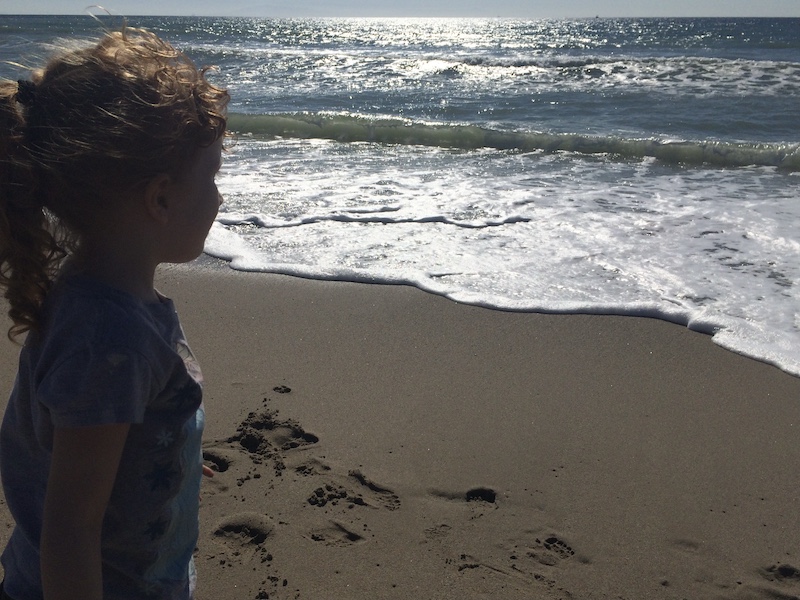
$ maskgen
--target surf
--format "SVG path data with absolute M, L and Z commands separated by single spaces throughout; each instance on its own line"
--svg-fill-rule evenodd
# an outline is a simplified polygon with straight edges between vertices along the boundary
M 367 142 L 385 144 L 415 145 L 468 150 L 483 148 L 522 151 L 567 152 L 589 155 L 606 155 L 624 160 L 653 158 L 668 164 L 696 166 L 705 165 L 727 168 L 755 166 L 762 167 L 774 167 L 791 172 L 800 171 L 800 144 L 748 143 L 644 139 L 559 133 L 519 131 L 506 131 L 471 125 L 423 123 L 399 119 L 385 119 L 348 115 L 312 113 L 262 114 L 232 113 L 229 117 L 229 129 L 241 135 L 309 139 L 327 139 L 344 143 Z

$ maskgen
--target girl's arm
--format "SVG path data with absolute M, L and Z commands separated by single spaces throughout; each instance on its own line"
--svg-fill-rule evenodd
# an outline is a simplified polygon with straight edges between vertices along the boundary
M 41 572 L 45 600 L 102 600 L 103 593 L 100 544 L 103 519 L 115 479 L 124 445 L 130 428 L 130 424 L 114 424 L 100 426 L 56 428 L 54 432 L 52 460 L 45 501 L 41 545 Z

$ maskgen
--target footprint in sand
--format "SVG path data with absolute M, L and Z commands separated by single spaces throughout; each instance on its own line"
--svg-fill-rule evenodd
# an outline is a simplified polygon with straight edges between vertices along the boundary
M 330 521 L 327 526 L 312 530 L 306 537 L 313 541 L 323 543 L 327 546 L 333 546 L 342 547 L 360 543 L 365 541 L 364 537 L 353 531 L 343 524 L 337 521 Z
M 536 538 L 535 542 L 546 552 L 557 560 L 563 560 L 571 558 L 575 553 L 571 547 L 559 538 L 554 536 L 550 536 L 541 540 Z M 549 558 L 547 563 L 543 564 L 549 564 L 550 560 Z
M 431 540 L 441 540 L 448 537 L 451 533 L 452 527 L 446 523 L 442 523 L 428 528 L 424 530 L 424 534 L 426 539 Z
M 772 584 L 767 588 L 762 588 L 766 596 L 772 598 L 790 598 L 795 599 L 800 598 L 800 569 L 792 565 L 786 564 L 776 564 L 769 567 L 759 570 L 761 576 Z
M 338 481 L 330 482 L 316 488 L 307 499 L 308 503 L 318 508 L 340 506 L 340 505 L 350 508 L 361 506 L 375 508 L 382 508 L 393 511 L 399 509 L 401 504 L 400 498 L 390 490 L 373 482 L 367 478 L 359 471 L 354 470 L 349 472 L 347 478 L 342 478 Z
M 235 455 L 243 452 L 257 465 L 268 461 L 272 463 L 275 476 L 280 477 L 287 468 L 285 461 L 288 452 L 315 444 L 320 440 L 317 436 L 305 431 L 296 421 L 280 419 L 277 411 L 264 410 L 260 412 L 251 412 L 242 422 L 233 436 L 219 440 L 212 440 L 204 443 L 204 458 L 211 463 L 211 468 L 220 472 L 226 471 L 236 460 Z
M 571 559 L 575 554 L 574 549 L 557 535 L 551 535 L 532 537 L 531 541 L 522 541 L 511 546 L 509 558 L 512 562 L 512 566 L 518 570 L 525 570 L 526 563 L 533 563 L 544 566 L 555 566 L 563 561 Z
M 238 428 L 236 435 L 232 436 L 228 441 L 238 441 L 249 453 L 260 454 L 276 450 L 285 451 L 317 443 L 319 439 L 316 435 L 306 432 L 297 422 L 290 420 L 279 420 L 277 411 L 264 411 L 259 413 L 251 412 Z
M 800 569 L 787 564 L 780 564 L 774 565 L 762 570 L 762 574 L 765 578 L 771 581 L 787 582 L 793 582 L 800 583 Z
M 330 466 L 318 459 L 312 457 L 312 459 L 304 462 L 294 467 L 294 472 L 301 476 L 306 477 L 317 475 L 326 474 L 332 470 Z
M 210 468 L 215 471 L 221 473 L 227 471 L 235 461 L 235 459 L 232 455 L 233 453 L 220 448 L 208 448 L 203 450 L 203 460 L 210 464 Z
M 274 555 L 267 549 L 267 544 L 271 539 L 273 532 L 273 524 L 270 518 L 262 514 L 253 512 L 242 512 L 230 515 L 219 521 L 213 533 L 215 538 L 220 542 L 218 549 L 211 554 L 206 556 L 207 560 L 215 559 L 222 568 L 226 568 L 255 562 L 263 564 L 271 563 Z
M 360 491 L 366 495 L 368 500 L 366 505 L 380 507 L 393 511 L 401 507 L 400 497 L 389 489 L 375 483 L 367 478 L 359 470 L 351 470 L 348 474 L 349 478 L 361 485 Z
M 758 578 L 743 577 L 737 584 L 748 590 L 746 597 L 755 599 L 760 598 L 767 600 L 800 600 L 800 568 L 784 563 L 777 563 L 767 567 L 753 569 Z
M 477 487 L 469 489 L 465 492 L 457 492 L 437 490 L 430 490 L 430 495 L 452 501 L 460 501 L 481 503 L 490 504 L 496 504 L 497 496 L 497 492 L 490 488 L 486 487 Z
M 455 503 L 462 503 L 470 509 L 470 520 L 476 520 L 485 516 L 491 511 L 498 509 L 498 494 L 494 489 L 487 487 L 475 487 L 465 491 L 449 491 L 433 489 L 429 490 L 429 494 L 433 497 L 446 500 Z
M 468 502 L 482 502 L 494 504 L 497 496 L 496 492 L 490 488 L 479 487 L 468 490 L 465 495 L 465 500 Z
M 274 528 L 271 519 L 265 515 L 252 512 L 243 512 L 224 517 L 218 524 L 214 531 L 214 535 L 223 539 L 236 546 L 257 546 L 263 544 L 271 534 Z

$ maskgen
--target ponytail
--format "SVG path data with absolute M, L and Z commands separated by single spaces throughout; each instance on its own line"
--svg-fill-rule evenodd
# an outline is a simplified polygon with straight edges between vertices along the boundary
M 54 235 L 54 229 L 40 199 L 35 168 L 25 145 L 26 110 L 20 101 L 31 102 L 34 84 L 27 82 L 21 85 L 15 82 L 0 81 L 0 285 L 9 304 L 8 313 L 13 323 L 7 335 L 13 340 L 30 329 L 38 329 L 42 303 L 51 286 L 58 264 L 66 254 Z
M 189 58 L 147 30 L 129 28 L 104 34 L 98 42 L 84 47 L 67 48 L 51 57 L 43 69 L 34 71 L 30 81 L 0 81 L 0 287 L 4 288 L 13 325 L 8 333 L 11 339 L 27 331 L 42 328 L 42 305 L 64 258 L 88 235 L 98 208 L 118 198 L 121 192 L 137 189 L 161 173 L 177 174 L 196 149 L 209 146 L 225 135 L 228 92 L 210 83 Z

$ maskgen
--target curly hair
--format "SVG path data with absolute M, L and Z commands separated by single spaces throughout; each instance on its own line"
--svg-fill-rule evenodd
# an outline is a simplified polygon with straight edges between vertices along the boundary
M 212 145 L 225 134 L 228 92 L 208 82 L 205 69 L 198 69 L 189 58 L 147 30 L 129 28 L 105 34 L 95 45 L 63 51 L 49 60 L 44 68 L 33 72 L 30 81 L 0 81 L 0 286 L 4 287 L 13 325 L 8 333 L 11 338 L 38 327 L 41 307 L 64 258 L 76 250 L 95 210 L 122 192 L 137 189 L 159 174 L 176 174 L 198 149 Z

